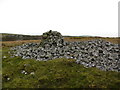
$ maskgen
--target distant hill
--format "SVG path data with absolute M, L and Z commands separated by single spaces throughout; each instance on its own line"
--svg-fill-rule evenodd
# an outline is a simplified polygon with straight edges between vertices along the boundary
M 24 40 L 40 40 L 41 39 L 41 35 L 26 35 L 18 34 L 14 34 L 2 33 L 2 41 L 11 41 Z
M 42 38 L 41 35 L 22 35 L 22 34 L 10 34 L 10 33 L 0 33 L 0 34 L 2 34 L 2 41 L 18 41 L 18 40 L 41 40 Z M 71 38 L 71 39 L 80 39 L 80 38 L 84 38 L 85 37 L 85 38 L 118 38 L 118 37 L 100 37 L 100 36 L 89 36 L 89 35 L 82 35 L 82 36 L 68 36 L 67 34 L 66 36 L 62 36 L 66 38 L 67 37 Z M 1 39 L 0 39 L 1 42 Z M 1 38 L 1 37 L 0 37 Z

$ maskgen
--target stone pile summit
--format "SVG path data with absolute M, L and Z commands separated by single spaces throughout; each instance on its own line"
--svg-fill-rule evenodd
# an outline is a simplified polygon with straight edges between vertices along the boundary
M 108 42 L 101 39 L 91 40 L 87 41 L 71 42 L 64 41 L 63 37 L 62 36 L 59 32 L 50 30 L 49 32 L 43 33 L 42 37 L 42 41 L 39 43 L 29 43 L 18 46 L 11 48 L 12 52 L 11 51 L 12 56 L 19 56 L 23 59 L 35 59 L 40 61 L 44 61 L 51 60 L 57 58 L 70 58 L 75 59 L 77 64 L 81 64 L 85 66 L 86 67 L 95 67 L 105 71 L 115 71 L 119 72 L 120 70 L 120 62 L 119 53 L 120 53 L 119 49 L 119 45 Z

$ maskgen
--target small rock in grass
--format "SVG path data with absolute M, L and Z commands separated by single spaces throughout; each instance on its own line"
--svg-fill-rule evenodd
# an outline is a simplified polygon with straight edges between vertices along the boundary
M 11 78 L 7 78 L 8 82 L 10 79 Z
M 4 56 L 3 56 L 4 59 L 8 57 Z
M 26 72 L 24 70 L 20 73 L 24 74 Z
M 33 75 L 36 73 L 32 72 L 29 74 Z
M 27 72 L 25 72 L 25 75 L 27 75 Z

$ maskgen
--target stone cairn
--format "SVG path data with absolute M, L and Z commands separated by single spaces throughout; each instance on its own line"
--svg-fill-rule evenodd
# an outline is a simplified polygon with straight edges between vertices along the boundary
M 35 59 L 40 61 L 44 61 L 51 60 L 57 58 L 70 58 L 75 59 L 77 64 L 81 64 L 85 66 L 86 67 L 95 67 L 105 71 L 115 71 L 119 72 L 120 70 L 120 63 L 119 52 L 120 54 L 119 46 L 118 44 L 114 44 L 100 39 L 94 40 L 85 41 L 77 42 L 70 42 L 64 41 L 63 37 L 62 36 L 59 32 L 50 30 L 49 32 L 43 33 L 42 37 L 42 41 L 39 43 L 30 43 L 24 44 L 20 46 L 18 46 L 11 48 L 11 51 L 12 57 L 17 56 L 23 57 L 21 58 L 24 59 Z

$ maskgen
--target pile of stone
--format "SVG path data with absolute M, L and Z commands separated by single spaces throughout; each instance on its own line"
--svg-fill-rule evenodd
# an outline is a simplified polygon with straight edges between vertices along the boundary
M 120 62 L 119 53 L 120 53 L 118 44 L 113 44 L 109 42 L 99 39 L 98 40 L 94 40 L 78 42 L 70 42 L 64 41 L 62 36 L 59 32 L 50 30 L 49 32 L 44 33 L 42 37 L 42 41 L 39 43 L 32 43 L 24 44 L 20 46 L 18 46 L 11 48 L 13 57 L 14 56 L 20 56 L 24 59 L 35 59 L 40 61 L 44 61 L 51 60 L 57 58 L 71 58 L 76 59 L 76 63 L 84 65 L 86 67 L 96 67 L 102 70 L 109 71 L 115 71 L 119 72 L 120 70 Z
M 53 46 L 58 47 L 63 45 L 64 41 L 62 36 L 59 32 L 50 30 L 49 32 L 43 33 L 42 38 L 42 40 L 40 44 L 41 44 L 41 46 L 45 48 L 46 47 L 48 47 Z

